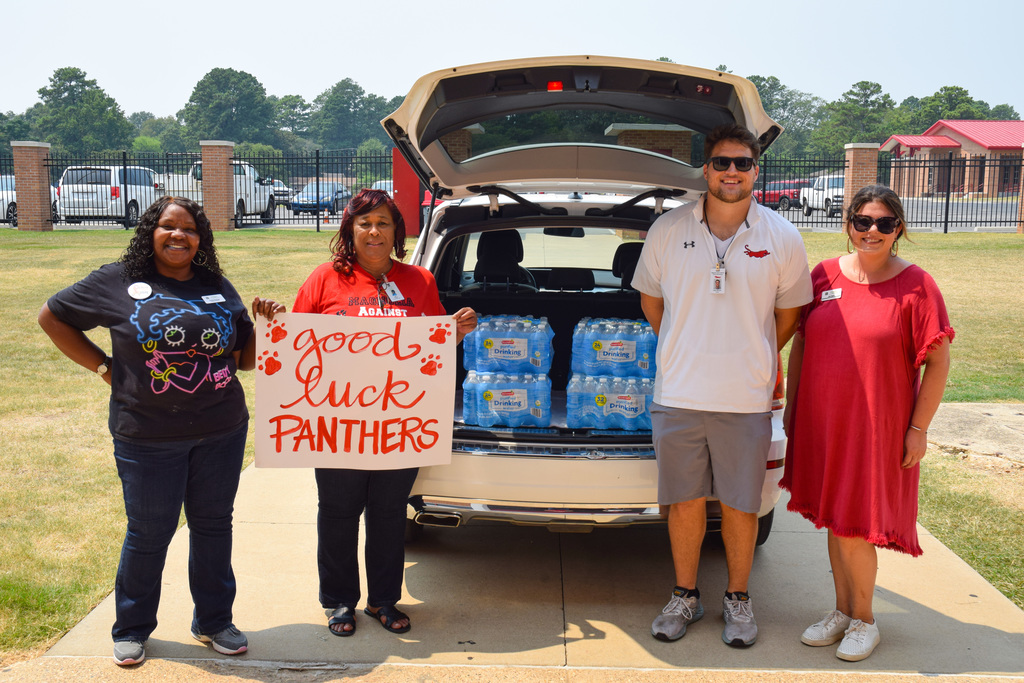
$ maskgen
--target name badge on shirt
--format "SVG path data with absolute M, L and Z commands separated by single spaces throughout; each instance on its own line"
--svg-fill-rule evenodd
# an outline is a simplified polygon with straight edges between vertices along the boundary
M 822 292 L 821 297 L 821 301 L 824 302 L 833 300 L 840 299 L 842 295 L 842 289 L 837 287 L 836 289 L 826 290 Z
M 721 264 L 711 269 L 710 273 L 709 290 L 711 294 L 725 294 L 726 288 L 726 269 Z
M 206 295 L 202 296 L 202 300 L 206 303 L 210 304 L 217 303 L 222 303 L 226 301 L 225 297 L 220 294 L 214 294 L 212 295 Z
M 127 290 L 129 294 L 133 299 L 138 300 L 146 299 L 151 296 L 153 292 L 152 288 L 148 283 L 142 282 L 135 282 L 129 286 Z
M 395 283 L 390 281 L 385 280 L 382 284 L 382 289 L 392 303 L 402 301 L 404 297 Z

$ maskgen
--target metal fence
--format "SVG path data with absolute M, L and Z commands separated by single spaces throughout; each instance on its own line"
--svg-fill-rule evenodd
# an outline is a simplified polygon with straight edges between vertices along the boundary
M 360 155 L 353 150 L 317 151 L 299 155 L 240 155 L 233 158 L 237 227 L 275 224 L 320 226 L 341 213 L 354 193 L 365 187 L 382 187 L 391 192 L 392 164 L 390 151 Z M 125 151 L 111 155 L 71 156 L 51 156 L 46 162 L 53 189 L 53 220 L 55 224 L 97 223 L 102 226 L 132 228 L 150 204 L 162 195 L 186 196 L 202 204 L 202 158 L 200 153 L 137 154 Z M 13 176 L 13 161 L 9 158 L 0 158 L 0 176 Z
M 836 188 L 830 188 L 829 178 L 839 177 L 838 197 L 842 196 L 842 181 L 846 168 L 845 157 L 784 157 L 767 154 L 761 157 L 759 177 L 755 184 L 754 198 L 764 205 L 777 210 L 800 228 L 816 231 L 838 232 L 842 229 L 841 210 L 842 202 L 836 203 Z M 813 191 L 816 200 L 807 205 L 806 198 Z
M 1020 153 L 992 156 L 983 155 L 963 157 L 953 153 L 896 157 L 888 154 L 880 154 L 878 164 L 878 181 L 890 186 L 902 199 L 907 216 L 907 222 L 912 228 L 948 232 L 952 229 L 996 229 L 1016 226 L 1019 219 L 1022 157 Z
M 236 227 L 257 224 L 314 225 L 318 231 L 323 223 L 335 224 L 353 195 L 365 187 L 379 187 L 391 192 L 392 164 L 390 151 L 359 155 L 354 150 L 326 151 L 318 150 L 301 155 L 237 155 L 234 162 L 252 165 L 272 192 L 274 208 L 272 213 L 261 212 L 258 221 L 248 215 L 239 222 L 236 214 Z

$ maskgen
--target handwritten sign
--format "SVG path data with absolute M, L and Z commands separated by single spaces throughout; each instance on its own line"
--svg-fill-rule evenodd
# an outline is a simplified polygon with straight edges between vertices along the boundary
M 257 348 L 255 458 L 256 467 L 314 467 L 382 470 L 450 463 L 455 391 L 455 322 L 449 317 L 377 318 L 288 313 L 277 315 L 273 321 L 257 318 Z

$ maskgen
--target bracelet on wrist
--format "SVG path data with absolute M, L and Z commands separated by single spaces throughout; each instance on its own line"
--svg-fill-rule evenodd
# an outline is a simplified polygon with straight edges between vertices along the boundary
M 908 426 L 914 430 L 922 433 L 927 434 L 927 430 L 923 429 L 920 428 L 912 424 Z

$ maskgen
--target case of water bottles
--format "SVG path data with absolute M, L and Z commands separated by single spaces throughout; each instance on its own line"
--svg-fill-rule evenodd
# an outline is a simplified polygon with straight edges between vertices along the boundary
M 463 339 L 464 365 L 467 370 L 472 369 L 478 372 L 547 374 L 551 370 L 552 358 L 552 339 L 554 335 L 546 317 L 537 318 L 514 316 L 485 316 L 478 319 L 478 327 Z
M 463 421 L 467 424 L 473 424 L 485 427 L 504 425 L 511 427 L 549 427 L 551 423 L 551 384 L 548 375 L 531 373 L 515 374 L 478 372 L 469 370 L 463 384 Z
M 464 365 L 468 372 L 463 384 L 463 421 L 466 425 L 524 427 L 549 427 L 551 423 L 551 383 L 547 373 L 551 370 L 553 332 L 546 318 L 511 316 L 486 316 L 478 318 L 478 327 L 463 339 Z
M 605 375 L 619 377 L 632 377 L 653 379 L 656 374 L 655 355 L 658 337 L 647 321 L 610 318 L 582 318 L 573 332 L 571 366 L 572 372 L 593 376 Z
M 654 380 L 649 378 L 630 377 L 596 376 L 573 374 L 567 387 L 567 427 L 572 428 L 616 429 L 634 431 L 651 429 L 650 409 L 653 398 Z

